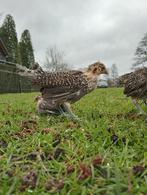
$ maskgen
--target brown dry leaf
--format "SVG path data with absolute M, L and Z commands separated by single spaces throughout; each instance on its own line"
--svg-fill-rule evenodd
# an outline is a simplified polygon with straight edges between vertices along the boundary
M 75 171 L 75 169 L 74 165 L 70 164 L 68 164 L 66 168 L 67 174 L 69 174 Z
M 92 164 L 95 168 L 96 167 L 102 165 L 103 161 L 103 158 L 100 156 L 98 155 L 93 159 Z
M 139 175 L 139 176 L 145 171 L 145 167 L 141 165 L 137 165 L 135 166 L 134 166 L 132 170 L 134 175 Z
M 91 167 L 84 164 L 80 164 L 80 171 L 79 178 L 80 180 L 84 180 L 92 176 L 92 174 Z
M 23 130 L 12 135 L 12 137 L 17 139 L 18 138 L 24 138 L 35 133 L 35 130 L 33 129 L 28 129 L 24 128 Z
M 64 185 L 65 185 L 63 179 L 58 180 L 54 179 L 55 180 L 51 180 L 47 182 L 46 187 L 45 187 L 47 191 L 53 190 L 56 191 L 63 189 Z
M 79 128 L 79 124 L 73 122 L 69 122 L 66 127 L 71 129 L 78 128 Z
M 22 182 L 20 187 L 20 191 L 24 191 L 28 188 L 34 189 L 36 187 L 37 181 L 37 173 L 35 171 L 31 171 L 29 172 L 22 178 Z
M 24 129 L 24 128 L 27 129 L 35 129 L 37 125 L 37 121 L 33 120 L 28 120 L 24 121 L 21 121 L 21 128 Z
M 52 128 L 45 128 L 41 131 L 43 134 L 47 134 L 52 132 L 53 131 L 55 130 Z

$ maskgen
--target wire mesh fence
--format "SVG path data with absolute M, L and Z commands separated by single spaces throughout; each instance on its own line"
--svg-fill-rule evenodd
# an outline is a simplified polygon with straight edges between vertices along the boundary
M 16 93 L 27 92 L 38 91 L 38 88 L 34 86 L 32 86 L 31 82 L 26 78 L 21 76 L 16 73 L 16 64 L 8 62 L 1 60 L 0 61 L 0 93 L 10 93 L 14 92 Z

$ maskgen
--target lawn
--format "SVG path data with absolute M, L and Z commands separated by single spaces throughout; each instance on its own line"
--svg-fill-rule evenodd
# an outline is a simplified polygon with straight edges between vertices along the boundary
M 121 195 L 131 194 L 143 195 L 147 194 L 147 121 L 146 117 L 137 115 L 137 112 L 130 99 L 125 97 L 122 89 L 98 89 L 83 98 L 72 106 L 74 112 L 81 120 L 78 122 L 73 122 L 62 116 L 39 116 L 36 112 L 36 107 L 34 99 L 37 93 L 7 94 L 0 95 L 0 188 L 0 194 L 5 195 L 34 194 L 43 195 L 47 194 L 80 195 L 91 195 L 95 194 L 108 195 L 112 195 L 116 194 Z M 147 113 L 147 107 L 144 107 Z

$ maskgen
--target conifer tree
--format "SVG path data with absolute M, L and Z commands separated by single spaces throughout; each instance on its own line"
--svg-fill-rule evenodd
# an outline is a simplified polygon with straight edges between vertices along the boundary
M 6 46 L 6 47 L 8 51 L 8 56 L 7 60 L 11 62 L 18 63 L 20 63 L 19 53 L 18 42 L 17 36 L 15 23 L 13 17 L 11 15 L 7 15 L 0 29 L 0 36 Z
M 147 33 L 145 33 L 144 37 L 142 39 L 139 43 L 135 53 L 135 59 L 134 57 L 135 63 L 134 62 L 133 67 L 136 67 L 141 65 L 143 66 L 146 62 L 147 64 Z
M 25 29 L 27 30 L 24 30 L 21 36 L 21 41 L 20 39 L 19 45 L 21 60 L 22 65 L 28 67 L 26 68 L 30 68 L 34 63 L 35 62 L 33 48 L 31 38 L 31 36 L 29 30 Z

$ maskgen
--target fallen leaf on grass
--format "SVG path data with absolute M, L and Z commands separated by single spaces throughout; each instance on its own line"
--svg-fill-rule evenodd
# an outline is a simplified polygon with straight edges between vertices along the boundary
M 139 176 L 145 171 L 145 167 L 141 165 L 137 165 L 135 166 L 134 166 L 132 170 L 134 175 L 138 175 Z
M 47 134 L 53 131 L 55 129 L 51 128 L 45 128 L 41 131 L 43 135 L 44 134 Z
M 102 165 L 103 161 L 103 158 L 101 156 L 97 155 L 92 161 L 92 165 L 95 167 Z
M 13 134 L 12 137 L 17 139 L 18 138 L 24 138 L 35 133 L 35 130 L 33 129 L 27 129 L 25 128 L 21 131 Z
M 71 122 L 69 122 L 66 127 L 72 129 L 79 128 L 81 126 L 77 123 Z
M 59 180 L 53 179 L 55 180 L 51 180 L 46 183 L 46 187 L 45 187 L 47 191 L 54 190 L 52 191 L 57 191 L 63 189 L 64 185 L 65 185 L 63 179 Z
M 21 127 L 22 131 L 17 132 L 12 135 L 12 137 L 17 139 L 18 138 L 24 138 L 28 136 L 33 134 L 34 133 L 36 129 L 37 123 L 35 120 L 29 120 L 25 121 L 21 121 Z
M 68 164 L 66 168 L 67 174 L 69 174 L 75 171 L 75 169 L 74 165 L 70 164 Z
M 84 180 L 92 176 L 92 174 L 91 167 L 84 164 L 80 164 L 80 169 L 79 178 L 80 180 Z
M 37 122 L 34 120 L 28 120 L 24 121 L 21 121 L 21 128 L 24 129 L 35 129 L 37 125 Z
M 26 175 L 22 178 L 22 182 L 20 187 L 20 191 L 24 191 L 28 188 L 34 189 L 36 187 L 37 181 L 37 173 L 34 171 L 30 171 L 32 172 L 27 173 L 27 175 Z

